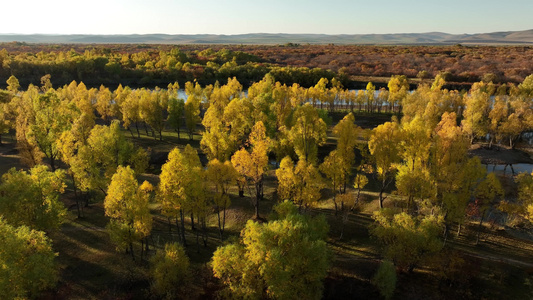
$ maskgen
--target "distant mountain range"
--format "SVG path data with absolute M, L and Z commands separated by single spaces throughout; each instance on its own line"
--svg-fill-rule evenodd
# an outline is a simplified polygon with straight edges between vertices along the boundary
M 165 34 L 125 35 L 56 35 L 34 34 L 29 35 L 17 34 L 0 34 L 0 42 L 52 43 L 58 43 L 73 44 L 77 43 L 88 44 L 215 44 L 286 44 L 290 43 L 297 44 L 347 44 L 390 45 L 413 45 L 444 44 L 507 45 L 533 44 L 533 29 L 531 30 L 458 35 L 438 32 L 422 33 L 390 34 L 347 34 L 337 35 L 315 34 L 278 34 L 262 33 L 231 35 L 199 34 L 189 35 L 182 34 L 172 35 Z

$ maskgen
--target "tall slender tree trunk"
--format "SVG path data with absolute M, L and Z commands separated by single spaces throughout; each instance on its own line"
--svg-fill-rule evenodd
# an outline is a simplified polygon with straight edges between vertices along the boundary
M 478 230 L 476 240 L 476 245 L 480 244 L 479 243 L 481 230 L 482 230 L 482 226 L 485 213 L 486 212 L 482 212 L 481 214 L 480 221 L 478 226 Z
M 140 138 L 140 133 L 139 129 L 138 122 L 135 122 L 135 125 L 137 133 L 138 138 Z
M 337 216 L 338 212 L 338 206 L 336 200 L 336 189 L 334 185 L 333 192 L 333 199 L 335 210 L 335 216 Z
M 131 241 L 129 244 L 130 251 L 132 258 L 133 261 L 135 261 L 135 257 L 133 248 L 133 244 Z
M 222 241 L 222 231 L 221 222 L 220 209 L 217 205 L 216 207 L 217 217 L 217 221 L 219 230 L 219 234 Z
M 55 157 L 52 152 L 51 146 L 50 149 L 50 162 L 52 171 L 55 172 L 56 170 L 55 161 Z
M 187 246 L 185 235 L 185 230 L 184 219 L 185 219 L 183 210 L 181 208 L 180 210 L 181 228 L 181 233 L 184 247 L 185 246 Z
M 69 172 L 70 174 L 73 185 L 74 192 L 75 196 L 76 206 L 77 208 L 78 218 L 82 218 L 83 217 L 82 215 L 83 211 L 82 210 L 82 206 L 80 205 L 80 201 L 78 193 L 77 184 L 76 186 L 75 178 L 73 173 Z
M 146 124 L 146 123 L 143 122 L 143 126 L 145 130 L 146 136 L 149 136 L 148 128 Z
M 384 190 L 385 189 L 381 188 L 379 194 L 379 201 L 380 209 L 383 209 L 384 208 L 383 204 L 384 200 L 383 194 Z
M 447 222 L 444 222 L 444 226 L 443 239 L 443 246 L 445 246 L 447 241 L 448 234 L 449 228 L 449 226 Z
M 144 239 L 145 238 L 141 239 L 141 249 L 140 258 L 141 262 L 143 260 L 144 252 Z
M 223 210 L 223 214 L 222 227 L 222 232 L 226 231 L 225 230 L 225 226 L 226 214 L 226 209 L 224 206 Z
M 202 224 L 201 228 L 202 226 L 203 237 L 202 235 L 204 246 L 205 247 L 207 247 L 208 237 L 206 221 L 205 215 L 202 219 L 201 224 Z
M 129 240 L 130 240 L 129 245 L 129 250 L 132 257 L 132 260 L 135 261 L 135 259 L 133 247 L 133 243 L 131 241 L 132 237 L 131 226 L 130 227 L 128 230 Z
M 178 219 L 178 216 L 176 216 L 175 219 L 176 225 L 178 236 L 179 241 L 183 244 L 183 241 L 181 231 L 181 226 Z
M 191 225 L 191 230 L 196 230 L 194 218 L 194 215 L 192 211 L 190 215 Z

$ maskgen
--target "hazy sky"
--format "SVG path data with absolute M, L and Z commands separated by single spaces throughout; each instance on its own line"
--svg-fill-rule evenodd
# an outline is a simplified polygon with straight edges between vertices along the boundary
M 211 33 L 216 34 L 267 33 L 314 33 L 337 34 L 388 33 L 403 33 L 440 31 L 450 33 L 476 33 L 533 29 L 533 0 L 416 0 L 369 0 L 365 1 L 331 0 L 267 0 L 263 1 L 245 0 L 95 0 L 82 1 L 75 0 L 8 0 L 0 4 L 3 13 L 0 19 L 0 33 L 92 34 L 145 34 L 152 33 L 185 34 Z

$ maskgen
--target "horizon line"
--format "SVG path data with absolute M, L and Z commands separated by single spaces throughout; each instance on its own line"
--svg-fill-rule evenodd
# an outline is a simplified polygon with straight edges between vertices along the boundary
M 387 35 L 410 34 L 423 34 L 436 33 L 454 35 L 471 35 L 480 34 L 497 33 L 520 32 L 533 30 L 533 28 L 529 29 L 519 30 L 506 30 L 485 32 L 463 33 L 451 33 L 443 31 L 406 32 L 373 33 L 298 33 L 276 32 L 259 32 L 237 33 L 164 33 L 156 33 L 158 32 L 150 33 L 12 33 L 0 33 L 0 35 L 21 35 L 28 36 L 32 35 L 49 36 L 73 36 L 77 35 L 96 36 L 120 36 L 137 35 L 141 36 L 152 35 L 166 35 L 170 36 L 185 35 L 189 36 L 196 35 L 230 36 L 249 35 L 325 35 L 329 36 L 364 35 Z

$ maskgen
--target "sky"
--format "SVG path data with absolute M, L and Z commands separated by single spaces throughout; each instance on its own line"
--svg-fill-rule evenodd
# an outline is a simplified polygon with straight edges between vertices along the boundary
M 391 33 L 418 33 L 435 31 L 456 34 L 467 34 L 501 31 L 515 31 L 533 29 L 533 0 L 439 0 L 370 0 L 364 1 L 350 0 L 246 0 L 99 0 L 80 1 L 72 0 L 11 0 L 0 4 L 3 13 L 0 19 L 0 33 L 35 34 L 148 34 L 156 33 L 173 34 L 233 34 L 256 33 L 376 34 Z

